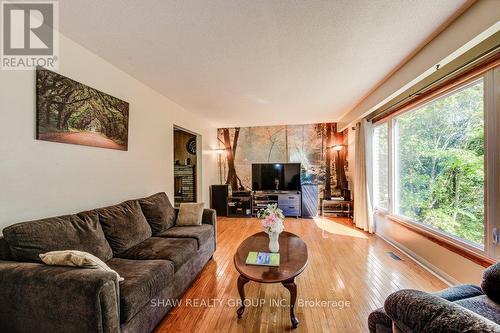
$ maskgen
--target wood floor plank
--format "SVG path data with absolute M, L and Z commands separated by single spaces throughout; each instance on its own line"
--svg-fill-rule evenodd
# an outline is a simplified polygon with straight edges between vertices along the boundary
M 293 332 L 367 332 L 367 316 L 372 310 L 383 305 L 384 300 L 390 293 L 403 288 L 412 288 L 433 292 L 447 287 L 444 283 L 418 265 L 392 246 L 375 235 L 370 235 L 353 227 L 350 219 L 338 218 L 318 218 L 314 219 L 285 219 L 285 229 L 300 236 L 308 244 L 309 262 L 303 273 L 296 278 L 298 293 L 297 301 L 303 301 L 303 306 L 296 305 L 296 314 L 300 322 L 299 327 Z M 292 331 L 289 314 L 289 293 L 281 284 L 266 285 L 250 282 L 245 287 L 246 297 L 254 303 L 246 308 L 242 320 L 236 317 L 238 294 L 236 282 L 238 275 L 233 263 L 233 256 L 238 246 L 244 239 L 261 230 L 259 221 L 254 218 L 218 218 L 217 252 L 182 298 L 181 304 L 170 312 L 156 328 L 155 333 L 180 332 L 257 332 L 264 333 Z M 400 261 L 392 259 L 387 254 L 391 250 L 404 260 Z M 194 306 L 195 301 L 211 304 L 207 306 Z M 333 301 L 344 302 L 344 307 L 334 306 Z M 315 301 L 331 302 L 315 305 Z M 279 306 L 279 300 L 285 300 L 283 306 Z M 350 307 L 345 306 L 345 302 L 350 302 Z

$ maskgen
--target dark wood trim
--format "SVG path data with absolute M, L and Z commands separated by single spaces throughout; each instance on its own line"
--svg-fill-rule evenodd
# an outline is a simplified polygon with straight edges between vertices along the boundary
M 460 246 L 454 243 L 443 238 L 439 237 L 424 229 L 417 226 L 415 226 L 411 223 L 403 221 L 393 216 L 387 215 L 386 217 L 390 220 L 397 223 L 401 226 L 422 236 L 436 244 L 469 260 L 473 262 L 486 268 L 497 262 L 490 258 L 481 255 Z
M 377 116 L 372 119 L 373 123 L 381 122 L 422 105 L 463 85 L 478 78 L 486 72 L 496 67 L 500 66 L 500 53 L 497 53 L 488 59 L 484 63 L 479 64 L 463 73 L 451 78 L 443 83 L 435 87 L 420 95 L 416 96 L 412 99 L 398 107 L 388 113 Z

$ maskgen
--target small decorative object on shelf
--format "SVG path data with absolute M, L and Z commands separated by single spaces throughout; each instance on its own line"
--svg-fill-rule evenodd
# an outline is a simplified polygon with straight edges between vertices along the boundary
M 192 137 L 194 138 L 190 138 L 186 144 L 186 148 L 189 153 L 193 155 L 196 155 L 196 137 Z
M 277 207 L 277 204 L 269 204 L 266 209 L 259 210 L 257 214 L 258 218 L 261 219 L 262 226 L 264 227 L 265 231 L 269 236 L 269 250 L 274 253 L 279 252 L 279 235 L 284 229 L 283 219 L 285 218 L 282 210 Z

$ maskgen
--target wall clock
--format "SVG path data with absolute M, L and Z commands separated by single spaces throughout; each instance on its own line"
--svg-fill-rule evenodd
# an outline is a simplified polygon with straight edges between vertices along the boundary
M 189 139 L 186 145 L 186 148 L 189 153 L 195 155 L 196 153 L 196 138 L 193 138 Z

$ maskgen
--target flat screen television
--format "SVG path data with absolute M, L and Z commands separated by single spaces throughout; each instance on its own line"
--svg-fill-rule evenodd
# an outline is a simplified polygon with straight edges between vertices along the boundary
M 300 177 L 301 167 L 301 163 L 261 163 L 257 164 L 252 164 L 252 191 L 296 191 L 301 189 L 301 182 Z

